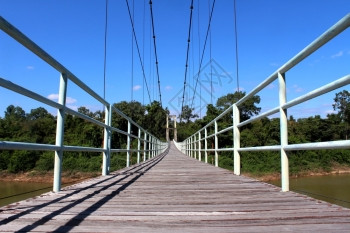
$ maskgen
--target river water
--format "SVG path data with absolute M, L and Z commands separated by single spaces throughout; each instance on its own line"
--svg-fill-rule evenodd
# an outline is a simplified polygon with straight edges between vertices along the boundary
M 290 190 L 296 192 L 321 200 L 331 203 L 339 205 L 345 207 L 350 208 L 350 174 L 336 174 L 338 175 L 317 176 L 305 177 L 290 179 Z M 280 180 L 267 182 L 275 185 L 280 187 Z
M 290 179 L 290 190 L 310 196 L 314 198 L 349 208 L 350 208 L 350 174 L 345 174 L 341 175 L 335 175 L 319 176 L 305 177 L 294 179 Z M 38 183 L 16 182 L 6 182 L 0 181 L 0 206 L 2 206 L 22 200 L 48 192 L 52 190 L 52 183 Z M 273 181 L 268 183 L 270 183 L 280 187 L 280 181 Z
M 40 195 L 40 194 L 48 192 L 52 190 L 52 183 L 41 183 L 19 182 L 10 182 L 0 181 L 0 207 L 8 204 L 16 202 L 22 200 L 28 199 L 28 198 Z

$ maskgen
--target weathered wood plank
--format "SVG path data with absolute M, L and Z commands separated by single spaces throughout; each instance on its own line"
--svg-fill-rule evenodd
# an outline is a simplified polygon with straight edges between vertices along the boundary
M 49 231 L 62 232 L 193 232 L 259 232 L 304 231 L 335 232 L 350 232 L 350 210 L 339 206 L 316 200 L 306 196 L 292 192 L 282 193 L 280 188 L 242 176 L 235 176 L 231 172 L 202 163 L 187 157 L 171 146 L 169 153 L 128 169 L 124 169 L 105 177 L 99 177 L 65 188 L 61 193 L 54 193 L 50 192 L 34 198 L 0 208 L 0 232 L 45 232 Z

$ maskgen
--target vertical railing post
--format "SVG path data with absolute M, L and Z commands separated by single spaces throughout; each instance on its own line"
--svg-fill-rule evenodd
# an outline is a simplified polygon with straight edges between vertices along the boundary
M 189 146 L 188 139 L 184 140 L 186 141 L 185 146 L 186 153 L 185 153 L 188 157 L 189 155 Z
M 287 117 L 287 109 L 283 109 L 282 107 L 286 102 L 286 85 L 285 74 L 279 73 L 278 71 L 279 89 L 279 93 L 280 115 L 280 126 L 281 154 L 281 181 L 282 191 L 284 192 L 289 191 L 289 170 L 288 157 L 286 152 L 284 148 L 288 143 L 288 129 L 287 122 L 288 124 Z
M 155 156 L 156 149 L 155 146 L 155 141 L 156 141 L 155 137 L 152 137 L 152 158 L 156 157 Z
M 193 138 L 191 135 L 190 140 L 190 157 L 193 158 Z
M 106 127 L 104 129 L 104 143 L 103 162 L 102 175 L 105 176 L 109 174 L 109 169 L 110 151 L 110 143 L 111 131 L 109 127 L 111 127 L 111 105 L 107 106 L 105 106 L 105 123 Z
M 151 157 L 151 143 L 152 137 L 149 133 L 148 142 L 148 159 L 152 158 Z
M 151 158 L 155 157 L 154 156 L 154 138 L 152 135 L 151 140 Z
M 62 146 L 63 148 L 64 136 L 64 131 L 65 109 L 66 102 L 67 84 L 67 78 L 66 74 L 61 74 L 60 78 L 59 95 L 58 103 L 62 105 L 62 107 L 61 108 L 57 110 L 57 115 L 56 136 L 56 146 L 60 146 L 60 149 L 55 151 L 54 175 L 53 190 L 55 192 L 59 192 L 61 188 L 61 177 L 62 167 L 63 151 Z
M 140 162 L 140 156 L 141 142 L 141 130 L 142 129 L 138 128 L 138 144 L 137 159 L 137 164 L 141 163 Z
M 154 156 L 157 156 L 158 154 L 158 139 L 155 139 L 154 143 L 155 145 L 155 149 Z
M 130 137 L 131 131 L 131 124 L 129 120 L 128 121 L 128 128 L 127 143 L 127 156 L 126 167 L 129 167 L 130 165 L 130 158 L 131 154 L 130 150 L 131 144 L 131 135 Z
M 240 175 L 240 155 L 238 150 L 240 149 L 240 131 L 238 127 L 238 125 L 240 122 L 240 115 L 239 110 L 236 104 L 233 104 L 233 133 L 234 151 L 234 174 L 239 175 Z
M 160 153 L 160 142 L 157 138 L 157 157 Z
M 198 137 L 198 154 L 199 156 L 198 160 L 201 161 L 202 157 L 201 156 L 201 134 L 199 130 Z
M 197 159 L 197 141 L 196 134 L 193 135 L 194 139 L 193 143 L 194 145 L 194 158 Z
M 218 136 L 217 134 L 218 130 L 218 126 L 217 121 L 214 122 L 215 126 L 215 167 L 218 167 L 218 150 L 217 152 L 218 148 Z
M 144 146 L 143 157 L 143 161 L 146 161 L 146 156 L 147 142 L 147 133 L 145 130 L 144 135 Z
M 204 138 L 205 136 L 205 142 L 204 140 L 205 144 L 205 163 L 208 163 L 208 158 L 207 143 L 207 128 L 205 128 L 205 133 Z

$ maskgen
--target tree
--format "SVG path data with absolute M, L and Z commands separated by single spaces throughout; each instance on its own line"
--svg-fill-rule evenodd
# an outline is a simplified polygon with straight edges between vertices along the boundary
M 8 106 L 5 112 L 5 119 L 8 120 L 24 120 L 25 118 L 25 112 L 22 108 L 18 106 L 17 106 L 12 105 Z
M 240 112 L 240 120 L 241 122 L 247 120 L 254 115 L 259 114 L 261 108 L 255 105 L 260 103 L 260 96 L 256 95 L 250 98 L 241 105 L 239 106 Z M 246 95 L 246 92 L 237 91 L 233 94 L 228 94 L 225 96 L 220 97 L 217 101 L 216 105 L 218 109 L 222 112 L 233 104 L 237 102 Z
M 197 118 L 198 116 L 198 114 L 193 114 L 194 108 L 190 108 L 188 105 L 184 105 L 186 106 L 183 106 L 182 111 L 180 115 L 180 118 L 186 120 L 184 121 L 188 122 L 191 120 L 189 119 Z
M 146 106 L 146 112 L 144 124 L 143 124 L 146 129 L 160 139 L 165 139 L 166 125 L 166 118 L 169 113 L 169 109 L 163 109 L 159 102 L 157 101 L 153 101 L 152 103 Z
M 332 105 L 334 110 L 338 110 L 338 114 L 342 121 L 343 122 L 345 123 L 345 133 L 346 141 L 348 138 L 348 125 L 350 122 L 350 93 L 346 90 L 341 91 L 343 92 L 336 93 L 336 95 L 334 99 L 335 103 Z

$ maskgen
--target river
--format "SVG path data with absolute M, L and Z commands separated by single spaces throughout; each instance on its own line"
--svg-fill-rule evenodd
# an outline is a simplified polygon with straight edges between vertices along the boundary
M 294 179 L 290 179 L 290 190 L 310 196 L 314 198 L 322 200 L 342 206 L 350 208 L 350 174 L 343 174 L 341 175 L 313 176 Z M 2 206 L 15 202 L 39 195 L 52 190 L 52 183 L 38 183 L 16 182 L 8 182 L 0 181 L 0 206 Z M 280 181 L 270 181 L 269 183 L 280 186 Z
M 52 190 L 52 183 L 42 183 L 20 182 L 12 182 L 0 181 L 0 207 L 8 204 L 12 203 L 32 197 L 40 195 L 40 194 L 48 192 Z
M 315 176 L 296 178 L 290 179 L 290 190 L 299 193 L 318 199 L 345 207 L 350 208 L 350 174 L 335 174 L 337 175 Z M 280 187 L 280 180 L 267 182 L 275 185 Z

